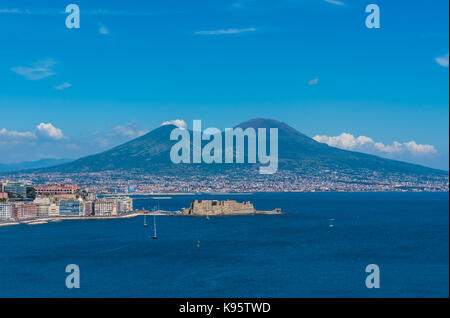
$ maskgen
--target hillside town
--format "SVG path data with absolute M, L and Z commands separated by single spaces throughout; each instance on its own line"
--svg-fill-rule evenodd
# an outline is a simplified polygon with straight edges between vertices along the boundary
M 9 182 L 0 183 L 0 222 L 17 221 L 51 218 L 72 217 L 111 217 L 124 215 L 133 211 L 133 200 L 128 197 L 99 197 L 95 194 L 79 188 L 76 184 L 57 184 L 42 186 L 34 186 L 30 183 L 16 182 Z
M 138 170 L 120 171 L 107 171 L 87 173 L 16 173 L 0 177 L 0 221 L 15 220 L 24 220 L 36 218 L 71 217 L 108 217 L 124 215 L 133 211 L 133 200 L 128 196 L 133 195 L 179 193 L 236 193 L 259 192 L 449 192 L 449 175 L 434 175 L 426 176 L 365 171 L 339 170 L 334 171 L 325 168 L 314 172 L 305 169 L 296 171 L 281 170 L 272 175 L 261 175 L 250 169 L 241 169 L 231 170 L 221 174 L 202 174 L 190 173 L 187 169 L 185 175 L 151 175 Z
M 0 182 L 6 182 L 6 179 L 29 184 L 77 184 L 88 192 L 106 196 L 119 193 L 124 194 L 187 193 L 215 193 L 280 192 L 413 192 L 449 192 L 449 174 L 433 175 L 414 175 L 406 173 L 386 173 L 382 171 L 347 169 L 331 169 L 325 166 L 312 169 L 308 167 L 301 167 L 295 170 L 279 169 L 276 174 L 268 175 L 258 174 L 257 169 L 235 167 L 219 173 L 204 173 L 194 169 L 192 165 L 186 165 L 183 174 L 168 174 L 150 173 L 136 169 L 93 172 L 64 173 L 54 172 L 50 173 L 24 172 L 10 173 L 0 177 Z

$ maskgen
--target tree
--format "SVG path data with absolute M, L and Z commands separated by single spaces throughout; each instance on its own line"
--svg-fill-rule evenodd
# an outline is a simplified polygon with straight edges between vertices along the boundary
M 26 190 L 26 197 L 29 198 L 34 198 L 32 199 L 36 198 L 36 191 L 34 187 L 27 187 Z

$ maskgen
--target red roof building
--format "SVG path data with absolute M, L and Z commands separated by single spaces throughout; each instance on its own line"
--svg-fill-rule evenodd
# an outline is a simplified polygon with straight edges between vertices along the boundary
M 75 193 L 78 188 L 76 184 L 72 185 L 61 185 L 57 184 L 59 185 L 43 186 L 38 186 L 34 187 L 36 191 L 36 195 L 42 195 L 46 194 L 53 195 L 76 194 Z

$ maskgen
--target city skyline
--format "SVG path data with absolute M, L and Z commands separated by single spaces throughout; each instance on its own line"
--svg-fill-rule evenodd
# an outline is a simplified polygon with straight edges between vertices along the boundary
M 0 31 L 6 48 L 0 52 L 0 109 L 0 164 L 51 158 L 76 158 L 100 152 L 152 130 L 165 121 L 179 119 L 191 126 L 193 119 L 202 119 L 206 125 L 224 129 L 256 117 L 272 118 L 286 123 L 315 140 L 346 149 L 371 153 L 390 158 L 448 170 L 448 9 L 448 2 L 399 4 L 386 1 L 377 1 L 381 9 L 381 29 L 373 30 L 364 26 L 366 4 L 357 1 L 281 1 L 276 4 L 261 0 L 247 1 L 177 3 L 177 10 L 171 9 L 170 2 L 145 4 L 135 1 L 120 4 L 103 1 L 76 1 L 81 11 L 81 28 L 76 30 L 65 28 L 65 5 L 44 1 L 37 4 L 31 1 L 4 1 L 0 7 Z

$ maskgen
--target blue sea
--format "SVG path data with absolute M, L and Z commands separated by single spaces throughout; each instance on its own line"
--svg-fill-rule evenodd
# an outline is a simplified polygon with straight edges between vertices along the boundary
M 280 208 L 289 214 L 201 218 L 181 216 L 156 216 L 158 240 L 151 240 L 153 218 L 149 218 L 149 226 L 144 229 L 142 216 L 129 219 L 103 220 L 78 220 L 30 226 L 22 225 L 0 228 L 0 297 L 449 297 L 449 193 L 282 193 L 268 194 L 258 193 L 246 195 L 178 195 L 168 199 L 135 199 L 135 208 L 151 208 L 157 204 L 164 210 L 176 210 L 188 206 L 192 199 L 234 199 L 239 201 L 250 200 L 259 211 Z M 67 264 L 77 264 L 80 269 L 80 289 L 67 289 L 65 283 L 67 275 L 65 269 Z M 380 271 L 380 289 L 368 289 L 365 284 L 367 274 L 364 270 L 368 264 L 378 264 Z

